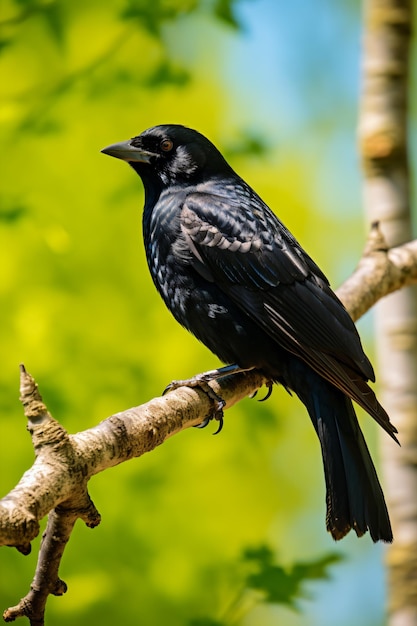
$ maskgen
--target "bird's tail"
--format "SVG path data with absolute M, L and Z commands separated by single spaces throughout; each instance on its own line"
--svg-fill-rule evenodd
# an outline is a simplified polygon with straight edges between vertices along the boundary
M 325 474 L 327 513 L 326 520 L 327 528 L 335 540 L 342 539 L 352 528 L 359 537 L 369 530 L 373 541 L 391 542 L 393 538 L 389 517 L 382 489 L 373 463 L 353 407 L 352 401 L 339 390 L 319 376 L 302 363 L 297 362 L 290 386 L 306 406 L 320 441 Z

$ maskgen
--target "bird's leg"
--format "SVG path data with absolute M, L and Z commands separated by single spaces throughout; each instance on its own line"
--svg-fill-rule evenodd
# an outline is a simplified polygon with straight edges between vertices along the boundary
M 223 410 L 226 403 L 213 389 L 209 383 L 227 376 L 251 370 L 255 368 L 243 368 L 236 364 L 232 364 L 217 369 L 198 374 L 189 379 L 172 381 L 163 391 L 163 395 L 168 392 L 183 386 L 190 387 L 199 387 L 205 392 L 212 401 L 214 409 L 212 415 L 204 419 L 202 423 L 196 426 L 198 428 L 204 428 L 213 418 L 220 422 L 217 431 L 213 434 L 217 434 L 222 430 L 223 424 Z
M 207 391 L 205 387 L 209 383 L 227 376 L 252 370 L 255 367 L 243 368 L 236 364 L 232 364 L 223 367 L 198 374 L 189 379 L 179 380 L 174 380 L 164 389 L 163 394 L 183 386 L 192 387 L 200 387 L 204 388 L 204 391 Z

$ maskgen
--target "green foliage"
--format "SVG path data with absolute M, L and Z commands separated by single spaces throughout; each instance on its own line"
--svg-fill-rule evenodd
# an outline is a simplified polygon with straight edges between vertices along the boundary
M 263 592 L 265 601 L 271 603 L 285 604 L 294 608 L 296 600 L 303 594 L 302 586 L 305 581 L 313 580 L 328 579 L 328 567 L 340 561 L 340 554 L 330 554 L 306 563 L 297 563 L 288 568 L 274 564 L 273 552 L 269 547 L 263 546 L 256 549 L 246 549 L 244 556 L 247 561 L 256 564 L 258 571 L 249 575 L 247 579 L 247 587 Z
M 197 0 L 155 0 L 151 3 L 147 0 L 128 0 L 126 8 L 122 12 L 122 17 L 126 19 L 134 19 L 138 20 L 141 27 L 145 27 L 151 34 L 158 35 L 163 24 L 166 20 L 172 20 L 181 15 L 189 13 L 196 9 L 197 5 Z
M 268 97 L 254 89 L 243 98 L 240 90 L 257 78 L 245 66 L 233 72 L 228 67 L 246 36 L 240 33 L 238 8 L 258 3 L 118 0 L 5 0 L 2 13 L 0 140 L 2 157 L 0 225 L 0 493 L 7 494 L 34 459 L 18 399 L 18 365 L 22 360 L 36 378 L 50 411 L 72 433 L 92 426 L 109 415 L 158 396 L 169 381 L 218 366 L 216 359 L 173 321 L 156 294 L 147 270 L 140 234 L 141 184 L 128 167 L 100 154 L 101 147 L 129 137 L 156 123 L 183 122 L 210 136 L 229 157 L 234 167 L 253 185 L 333 277 L 347 273 L 341 244 L 353 256 L 360 246 L 355 215 L 326 216 L 315 184 L 322 155 L 302 138 L 276 144 L 291 113 L 277 102 L 273 120 L 256 112 Z M 329 540 L 324 528 L 324 491 L 319 447 L 304 409 L 280 389 L 264 404 L 249 399 L 227 412 L 225 428 L 219 437 L 193 429 L 173 438 L 151 454 L 99 475 L 91 483 L 89 491 L 104 520 L 94 532 L 77 523 L 60 571 L 69 593 L 48 603 L 47 623 L 63 626 L 118 623 L 174 626 L 233 623 L 248 626 L 270 626 L 279 612 L 280 623 L 314 626 L 312 601 L 303 617 L 287 610 L 303 595 L 305 581 L 321 580 L 335 557 L 327 557 Z M 0 607 L 4 609 L 26 593 L 34 571 L 38 540 L 31 555 L 25 558 L 12 550 L 0 550 Z M 263 544 L 271 546 L 256 554 L 246 547 Z M 276 565 L 271 554 L 279 553 L 285 566 Z M 319 137 L 326 143 L 329 122 Z M 333 234 L 343 227 L 342 243 Z M 269 601 L 285 603 L 271 609 Z M 332 210 L 336 203 L 325 196 Z
M 181 87 L 185 86 L 190 80 L 190 73 L 180 66 L 172 64 L 166 59 L 164 59 L 149 78 L 145 81 L 145 85 L 149 87 L 159 87 L 162 85 L 166 85 L 170 84 Z
M 265 604 L 283 605 L 293 610 L 300 610 L 296 601 L 306 597 L 305 584 L 312 581 L 329 579 L 328 568 L 341 560 L 340 554 L 334 553 L 307 562 L 297 563 L 287 567 L 276 564 L 272 549 L 265 545 L 256 548 L 248 547 L 243 552 L 242 558 L 238 562 L 241 569 L 240 573 L 242 588 L 233 601 L 224 612 L 220 620 L 207 617 L 191 620 L 188 626 L 230 626 L 242 622 L 247 615 L 253 612 L 254 607 Z
M 257 157 L 266 156 L 271 149 L 267 139 L 258 132 L 248 129 L 243 129 L 238 138 L 230 145 L 225 147 L 223 152 L 228 159 L 232 159 L 238 157 L 253 156 Z
M 237 4 L 236 0 L 215 0 L 214 7 L 214 13 L 216 17 L 223 21 L 230 26 L 234 28 L 238 29 L 240 25 L 235 16 L 234 10 L 234 6 Z

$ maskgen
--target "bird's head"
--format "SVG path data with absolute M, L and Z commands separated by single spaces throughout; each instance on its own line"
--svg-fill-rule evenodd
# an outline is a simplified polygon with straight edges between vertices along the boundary
M 103 153 L 126 161 L 137 171 L 146 186 L 147 182 L 158 183 L 164 187 L 189 182 L 199 182 L 211 176 L 231 170 L 219 151 L 208 139 L 198 132 L 181 125 L 159 125 L 146 130 L 139 135 L 129 140 L 108 146 L 102 150 Z

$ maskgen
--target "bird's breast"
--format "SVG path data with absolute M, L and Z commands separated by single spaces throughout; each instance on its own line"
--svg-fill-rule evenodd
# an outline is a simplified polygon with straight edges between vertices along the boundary
M 143 230 L 146 255 L 149 269 L 154 283 L 170 310 L 175 302 L 175 307 L 180 307 L 179 290 L 187 290 L 192 288 L 192 279 L 188 275 L 187 267 L 190 261 L 180 224 L 180 213 L 184 199 L 181 194 L 177 194 L 172 192 L 161 195 L 158 202 L 150 209 L 145 207 L 143 222 Z

